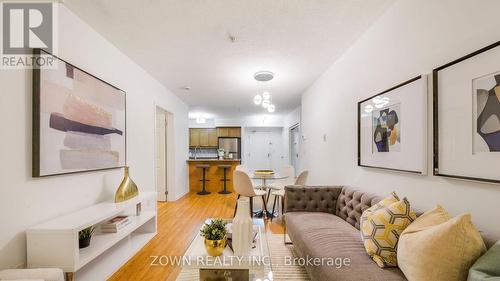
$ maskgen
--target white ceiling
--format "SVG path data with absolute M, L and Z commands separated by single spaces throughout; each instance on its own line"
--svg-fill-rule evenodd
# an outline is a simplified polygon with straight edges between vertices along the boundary
M 287 112 L 299 105 L 301 93 L 392 4 L 393 0 L 196 0 L 65 0 L 65 5 L 191 106 L 191 111 L 203 111 L 227 118 L 234 115 L 265 113 L 265 109 L 252 105 L 252 98 L 260 91 L 258 82 L 253 79 L 253 74 L 261 69 L 275 72 L 275 78 L 269 86 L 278 113 Z M 237 39 L 231 43 L 229 33 Z M 184 86 L 191 86 L 191 91 L 184 90 Z

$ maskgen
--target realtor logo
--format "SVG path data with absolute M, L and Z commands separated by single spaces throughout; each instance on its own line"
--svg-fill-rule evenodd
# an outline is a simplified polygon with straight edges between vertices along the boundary
M 35 60 L 32 49 L 39 48 L 51 53 L 55 53 L 55 5 L 51 2 L 2 2 L 1 8 L 2 20 L 2 29 L 1 44 L 2 50 L 1 54 L 2 58 L 2 68 L 20 68 L 32 67 Z
M 31 53 L 31 48 L 40 48 L 52 53 L 53 51 L 53 22 L 52 3 L 11 3 L 7 2 L 2 5 L 2 35 L 3 54 L 27 54 Z

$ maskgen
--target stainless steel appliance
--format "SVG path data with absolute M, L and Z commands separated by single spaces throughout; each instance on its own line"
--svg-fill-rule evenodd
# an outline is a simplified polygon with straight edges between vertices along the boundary
M 218 140 L 218 145 L 219 149 L 224 149 L 226 158 L 239 159 L 241 159 L 241 142 L 240 138 L 230 137 L 219 137 Z

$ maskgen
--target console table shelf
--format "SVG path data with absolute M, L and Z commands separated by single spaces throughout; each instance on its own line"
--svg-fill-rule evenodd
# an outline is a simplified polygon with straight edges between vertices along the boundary
M 156 235 L 157 228 L 156 223 L 157 212 L 156 207 L 156 192 L 143 192 L 137 197 L 121 203 L 115 203 L 111 201 L 100 203 L 46 222 L 33 227 L 27 230 L 27 246 L 28 268 L 53 267 L 60 268 L 71 274 L 75 273 L 75 280 L 91 280 L 97 277 L 104 279 L 109 276 Z M 102 233 L 98 225 L 118 215 L 126 215 L 133 219 L 131 223 L 116 233 Z M 78 232 L 90 226 L 96 226 L 89 248 L 79 249 Z M 95 260 L 100 260 L 95 267 L 99 267 L 98 272 L 91 272 Z M 141 210 L 140 215 L 136 215 L 136 208 L 140 202 Z M 123 260 L 116 260 L 117 255 Z

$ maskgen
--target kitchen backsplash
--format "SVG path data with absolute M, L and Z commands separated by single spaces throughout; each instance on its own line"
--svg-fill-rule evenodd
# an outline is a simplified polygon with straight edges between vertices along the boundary
M 217 149 L 215 148 L 200 148 L 194 149 L 196 148 L 190 148 L 189 151 L 189 157 L 192 158 L 217 158 L 218 156 Z

